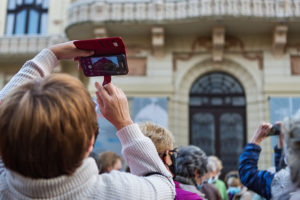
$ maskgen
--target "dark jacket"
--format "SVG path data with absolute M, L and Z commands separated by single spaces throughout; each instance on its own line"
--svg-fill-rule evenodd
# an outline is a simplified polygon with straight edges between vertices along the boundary
M 211 200 L 221 200 L 222 198 L 218 190 L 213 184 L 205 183 L 204 183 L 202 188 L 200 190 L 205 196 L 206 199 Z
M 249 189 L 259 194 L 267 199 L 271 199 L 271 184 L 274 177 L 274 174 L 268 171 L 264 170 L 258 170 L 257 165 L 261 148 L 257 145 L 253 143 L 248 143 L 240 157 L 239 170 L 241 182 Z

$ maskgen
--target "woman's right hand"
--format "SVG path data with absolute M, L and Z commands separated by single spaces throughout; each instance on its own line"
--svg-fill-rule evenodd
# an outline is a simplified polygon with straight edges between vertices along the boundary
M 131 120 L 127 98 L 123 91 L 119 88 L 110 83 L 103 86 L 102 86 L 97 82 L 96 81 L 95 86 L 97 90 L 96 94 L 97 96 L 97 101 L 99 105 L 102 115 L 115 126 L 116 129 L 119 130 L 128 125 L 133 124 L 133 121 Z

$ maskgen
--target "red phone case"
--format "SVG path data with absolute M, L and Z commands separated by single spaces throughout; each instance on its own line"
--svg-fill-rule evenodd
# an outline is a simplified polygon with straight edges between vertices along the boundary
M 95 39 L 85 40 L 81 40 L 75 41 L 73 42 L 75 46 L 79 49 L 88 50 L 92 50 L 96 53 L 93 55 L 106 56 L 113 55 L 124 54 L 127 62 L 125 45 L 121 37 L 112 37 L 108 38 Z M 103 85 L 110 83 L 111 79 L 111 77 L 109 76 L 105 76 L 104 78 Z
M 126 57 L 126 52 L 125 45 L 121 37 L 111 37 L 109 38 L 94 39 L 88 40 L 81 40 L 75 41 L 73 42 L 75 46 L 79 49 L 87 50 L 91 50 L 95 51 L 95 54 L 93 55 L 102 55 L 100 56 L 111 55 L 124 54 Z

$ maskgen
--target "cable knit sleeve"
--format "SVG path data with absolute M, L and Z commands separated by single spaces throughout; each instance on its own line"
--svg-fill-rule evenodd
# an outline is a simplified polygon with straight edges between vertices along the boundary
M 59 63 L 54 53 L 49 49 L 44 49 L 37 55 L 31 60 L 27 61 L 19 71 L 16 75 L 15 74 L 12 78 L 5 86 L 0 92 L 0 100 L 2 100 L 10 91 L 19 86 L 30 80 L 38 78 L 44 77 L 50 74 L 55 66 Z
M 151 140 L 143 135 L 139 128 L 137 124 L 132 124 L 118 131 L 118 136 L 122 144 L 122 152 L 130 168 L 131 173 L 138 176 L 143 176 L 149 173 L 156 172 L 160 173 L 162 175 L 153 175 L 146 177 L 140 177 L 141 179 L 145 179 L 147 183 L 143 184 L 149 188 L 149 182 L 152 186 L 153 190 L 150 190 L 151 186 L 149 189 L 157 199 L 174 199 L 175 195 L 175 186 L 172 177 L 171 173 L 168 171 L 159 157 L 155 147 Z M 144 182 L 140 180 L 136 183 L 140 185 Z

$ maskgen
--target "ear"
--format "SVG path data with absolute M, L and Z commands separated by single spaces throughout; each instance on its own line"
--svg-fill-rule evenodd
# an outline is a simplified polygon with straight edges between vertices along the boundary
M 88 153 L 90 154 L 92 152 L 94 144 L 94 136 L 93 136 L 89 143 L 88 148 Z
M 166 156 L 162 156 L 162 160 L 164 164 L 168 164 L 167 161 L 168 163 L 167 159 L 168 160 L 169 151 L 168 150 L 164 152 L 164 155 Z
M 87 150 L 85 155 L 84 158 L 87 158 L 92 151 L 93 150 L 94 142 L 94 138 L 95 140 L 94 135 L 89 142 Z

